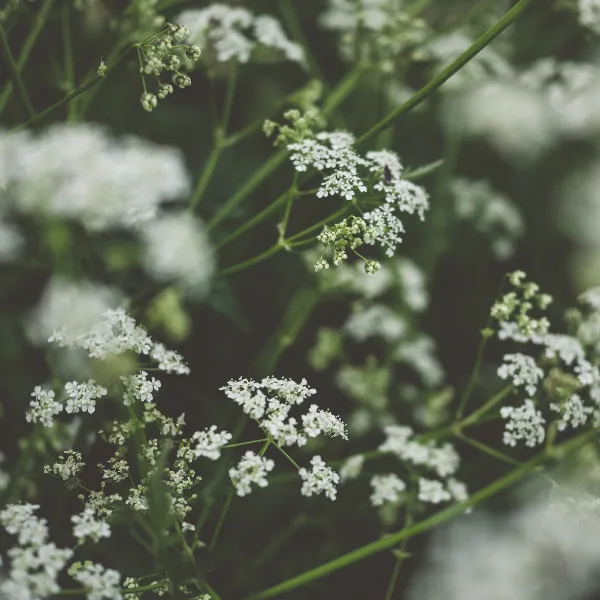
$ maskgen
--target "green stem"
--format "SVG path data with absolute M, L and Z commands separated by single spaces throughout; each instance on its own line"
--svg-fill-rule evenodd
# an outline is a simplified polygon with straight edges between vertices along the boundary
M 292 457 L 282 448 L 279 445 L 275 444 L 276 448 L 290 461 L 297 470 L 300 470 L 300 467 Z
M 426 99 L 487 46 L 529 8 L 537 0 L 521 0 L 511 9 L 492 27 L 454 61 L 439 73 L 426 85 L 403 104 L 391 112 L 384 118 L 361 136 L 356 143 L 361 144 L 369 140 L 388 127 L 397 119 L 410 111 Z
M 70 18 L 70 0 L 63 0 L 62 15 L 63 46 L 64 60 L 65 77 L 68 88 L 68 92 L 72 93 L 75 87 L 74 60 L 73 60 Z M 71 122 L 75 120 L 75 115 L 76 103 L 72 102 L 67 105 L 67 121 Z
M 522 466 L 521 462 L 514 459 L 503 453 L 498 451 L 491 447 L 485 444 L 467 436 L 460 432 L 457 432 L 456 437 L 484 453 L 503 462 L 516 466 Z
M 220 125 L 221 129 L 221 139 L 226 137 L 235 91 L 237 80 L 237 64 L 233 60 L 229 73 L 226 92 L 225 96 L 224 109 Z
M 17 130 L 23 128 L 39 121 L 58 108 L 68 103 L 94 86 L 108 74 L 134 45 L 133 44 L 126 47 L 115 59 L 110 66 L 107 66 L 104 76 L 96 75 L 88 82 L 80 86 L 80 87 L 57 102 L 36 114 L 29 120 L 17 126 Z
M 485 348 L 489 336 L 483 333 L 479 345 L 474 366 L 465 389 L 462 395 L 456 414 L 457 419 L 461 418 L 472 393 L 479 374 L 479 372 L 482 361 Z
M 4 56 L 6 65 L 10 73 L 11 78 L 19 93 L 23 104 L 25 108 L 27 115 L 31 117 L 35 115 L 35 110 L 32 104 L 20 74 L 20 71 L 16 63 L 9 44 L 2 24 L 0 24 L 0 43 Z
M 19 73 L 23 70 L 27 63 L 29 57 L 37 39 L 44 27 L 48 15 L 52 7 L 54 0 L 45 0 L 38 13 L 34 16 L 33 24 L 26 39 L 22 49 L 16 62 Z M 0 114 L 2 113 L 12 94 L 14 87 L 12 81 L 6 83 L 0 97 Z
M 483 405 L 458 423 L 458 429 L 461 430 L 479 421 L 482 416 L 484 415 L 503 400 L 514 391 L 513 385 L 508 385 L 491 398 Z
M 298 172 L 294 171 L 293 181 L 291 186 L 288 191 L 288 197 L 287 201 L 283 220 L 279 229 L 279 243 L 285 246 L 285 237 L 286 233 L 292 206 L 294 200 L 296 195 L 298 182 Z
M 267 439 L 268 438 L 263 438 L 261 439 L 253 440 L 239 443 L 229 444 L 221 447 L 224 449 L 228 449 L 242 446 L 260 443 L 264 443 Z
M 414 169 L 410 169 L 405 172 L 402 177 L 411 181 L 415 181 L 424 177 L 442 167 L 444 163 L 443 158 L 418 168 Z
M 194 210 L 200 201 L 213 175 L 223 149 L 220 139 L 221 139 L 217 133 L 217 139 L 213 148 L 205 164 L 201 175 L 191 196 L 189 205 L 191 210 Z
M 221 270 L 217 274 L 217 276 L 227 276 L 254 265 L 268 258 L 282 249 L 281 245 L 277 243 L 262 253 L 232 266 Z
M 395 546 L 403 541 L 430 530 L 460 515 L 467 509 L 474 506 L 516 484 L 536 467 L 551 459 L 556 453 L 565 455 L 597 437 L 600 432 L 594 431 L 582 434 L 555 448 L 551 456 L 544 452 L 481 489 L 463 502 L 450 506 L 423 520 L 392 534 L 386 536 L 374 542 L 365 545 L 344 555 L 249 597 L 245 600 L 261 600 L 265 598 L 278 597 L 282 594 L 316 580 L 340 569 L 360 561 L 382 551 Z

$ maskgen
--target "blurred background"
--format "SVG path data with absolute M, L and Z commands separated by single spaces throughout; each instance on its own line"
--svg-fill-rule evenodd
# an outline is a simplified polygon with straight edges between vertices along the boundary
M 370 280 L 352 265 L 315 274 L 310 263 L 318 244 L 281 252 L 229 275 L 220 271 L 260 254 L 275 243 L 283 208 L 233 239 L 229 237 L 289 188 L 294 170 L 287 159 L 205 234 L 215 273 L 198 294 L 150 276 L 129 231 L 91 231 L 72 221 L 10 213 L 8 195 L 0 195 L 3 228 L 0 232 L 0 434 L 4 471 L 13 472 L 32 427 L 22 418 L 33 387 L 69 369 L 30 332 L 56 278 L 108 285 L 153 336 L 178 349 L 189 362 L 191 376 L 164 378 L 160 408 L 174 418 L 183 412 L 195 429 L 213 424 L 248 437 L 256 433 L 219 390 L 230 378 L 272 375 L 310 381 L 321 403 L 350 424 L 350 442 L 329 441 L 322 451 L 326 460 L 337 461 L 380 444 L 383 423 L 408 423 L 418 431 L 446 425 L 471 372 L 480 337 L 504 273 L 519 268 L 555 298 L 550 313 L 558 327 L 579 293 L 600 283 L 600 147 L 600 17 L 586 1 L 540 1 L 438 91 L 370 142 L 368 150 L 387 148 L 398 154 L 407 172 L 430 166 L 417 180 L 430 195 L 431 208 L 424 222 L 408 216 L 403 241 L 393 259 L 379 257 L 384 269 Z M 308 57 L 304 65 L 260 54 L 238 68 L 228 133 L 256 124 L 239 143 L 224 149 L 194 214 L 206 224 L 278 151 L 259 129 L 265 117 L 279 121 L 288 107 L 321 106 L 352 77 L 352 87 L 325 120 L 324 130 L 344 129 L 360 136 L 450 63 L 516 3 L 499 0 L 304 0 L 252 0 L 228 3 L 278 18 L 289 38 L 303 45 Z M 241 598 L 402 527 L 402 511 L 372 509 L 364 480 L 343 487 L 334 506 L 323 498 L 304 499 L 282 465 L 268 491 L 234 501 L 215 553 L 206 562 L 207 577 L 224 598 Z M 177 149 L 194 189 L 214 148 L 214 115 L 223 111 L 231 64 L 201 60 L 191 73 L 192 86 L 174 93 L 149 114 L 140 107 L 141 84 L 135 54 L 130 52 L 91 89 L 28 127 L 40 133 L 53 123 L 98 123 L 112 140 L 130 136 Z M 88 0 L 73 3 L 57 0 L 50 7 L 21 74 L 36 112 L 59 101 L 78 82 L 91 80 L 102 59 L 110 66 L 120 48 L 153 32 L 138 16 L 153 3 Z M 288 594 L 288 598 L 384 597 L 395 558 L 387 551 Z M 56 522 L 66 523 L 76 497 L 41 475 L 45 458 L 59 451 L 65 431 L 41 441 L 24 466 L 27 476 L 12 496 L 37 499 Z M 18 56 L 43 8 L 41 0 L 16 3 L 7 0 L 3 25 L 9 45 Z M 197 510 L 209 538 L 227 490 L 218 466 L 207 465 Z M 289 231 L 298 232 L 338 209 L 344 200 L 306 195 L 294 203 Z M 507 468 L 461 446 L 461 479 L 474 491 L 504 472 Z M 113 540 L 89 550 L 99 560 L 128 565 L 127 574 L 146 569 L 147 559 L 132 542 Z M 29 118 L 15 90 L 4 96 L 11 77 L 4 53 L 0 74 L 3 135 Z M 99 477 L 92 466 L 106 452 L 94 434 L 105 420 L 115 417 L 107 411 L 80 422 L 75 439 L 90 448 L 89 480 Z M 504 349 L 489 345 L 472 402 L 479 405 L 500 387 L 495 373 Z M 399 598 L 422 557 L 427 537 L 412 539 L 395 597 Z M 209 3 L 162 1 L 152 8 L 174 23 L 182 10 L 204 9 Z M 381 332 L 363 334 L 352 319 L 376 306 Z M 502 427 L 492 421 L 478 432 L 482 440 L 499 445 Z M 2 252 L 9 226 L 19 230 L 19 252 Z M 65 17 L 69 21 L 72 79 L 65 65 Z M 0 188 L 3 181 L 2 161 L 11 146 L 0 141 Z

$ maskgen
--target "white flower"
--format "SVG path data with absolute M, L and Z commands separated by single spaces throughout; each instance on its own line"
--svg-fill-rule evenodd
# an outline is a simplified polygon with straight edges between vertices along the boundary
M 162 343 L 154 343 L 150 355 L 152 359 L 158 362 L 158 368 L 168 373 L 174 373 L 182 375 L 190 373 L 190 370 L 183 358 L 180 354 L 173 350 L 167 349 Z
M 287 38 L 279 22 L 271 16 L 255 16 L 245 8 L 228 6 L 220 3 L 214 3 L 203 9 L 191 9 L 183 12 L 176 17 L 177 22 L 184 24 L 190 31 L 188 42 L 195 44 L 204 49 L 211 48 L 217 61 L 224 62 L 235 60 L 241 63 L 248 63 L 254 49 L 260 47 L 274 50 L 288 60 L 300 63 L 304 62 L 304 54 L 301 47 Z M 253 32 L 255 39 L 251 37 Z
M 202 222 L 188 212 L 172 214 L 164 214 L 147 224 L 140 232 L 143 244 L 143 262 L 145 270 L 158 281 L 173 282 L 181 282 L 195 294 L 203 294 L 207 291 L 214 269 L 213 252 Z
M 38 135 L 28 132 L 0 133 L 0 156 L 2 156 L 4 185 L 12 191 L 6 196 L 0 192 L 0 197 L 21 212 L 78 220 L 88 230 L 104 230 L 114 228 L 133 228 L 154 218 L 163 202 L 184 198 L 190 186 L 181 153 L 175 148 L 161 147 L 131 136 L 117 140 L 111 138 L 100 126 L 88 124 L 62 124 L 53 126 Z
M 588 417 L 593 411 L 593 407 L 586 407 L 579 395 L 573 394 L 570 398 L 561 404 L 553 403 L 549 404 L 552 411 L 559 412 L 561 416 L 558 422 L 558 429 L 561 431 L 565 430 L 570 424 L 573 429 L 583 425 L 587 422 Z
M 578 6 L 580 14 L 580 22 L 585 26 L 591 29 L 596 33 L 600 33 L 600 2 L 597 0 L 578 0 Z
M 542 369 L 538 367 L 536 361 L 533 357 L 519 353 L 514 354 L 507 354 L 503 356 L 504 363 L 498 368 L 497 375 L 503 379 L 511 379 L 512 384 L 517 387 L 524 387 L 528 395 L 532 397 L 536 394 L 538 385 L 544 377 L 544 373 Z
M 527 446 L 533 447 L 542 443 L 545 437 L 545 430 L 543 426 L 546 423 L 540 411 L 535 408 L 532 400 L 527 399 L 522 406 L 517 408 L 513 407 L 502 407 L 499 412 L 503 418 L 508 420 L 505 426 L 503 441 L 506 445 L 512 446 L 516 446 L 518 441 L 524 441 Z
M 26 414 L 26 421 L 35 423 L 40 422 L 46 427 L 51 427 L 53 423 L 53 417 L 63 411 L 63 405 L 55 401 L 55 391 L 42 389 L 42 386 L 36 386 L 31 395 L 35 398 L 30 403 L 31 408 Z
M 468 499 L 468 493 L 467 488 L 465 484 L 459 481 L 454 478 L 450 478 L 446 483 L 447 490 L 456 501 L 461 502 Z
M 94 510 L 90 507 L 86 507 L 82 513 L 71 516 L 71 521 L 74 525 L 73 530 L 73 534 L 81 543 L 88 538 L 97 543 L 102 538 L 108 538 L 111 534 L 110 526 L 105 521 L 97 520 Z
M 65 391 L 68 397 L 67 403 L 64 410 L 68 413 L 87 412 L 91 414 L 95 412 L 95 400 L 107 394 L 107 389 L 97 383 L 91 379 L 86 382 L 80 383 L 76 381 L 65 383 Z
M 302 495 L 310 497 L 315 494 L 319 494 L 323 493 L 332 501 L 336 499 L 337 492 L 336 485 L 340 479 L 339 475 L 329 467 L 325 463 L 320 456 L 316 455 L 311 460 L 312 469 L 310 471 L 304 468 L 299 469 L 299 474 L 303 482 L 301 490 Z
M 399 494 L 406 489 L 406 484 L 396 475 L 392 473 L 390 474 L 373 476 L 370 482 L 373 492 L 370 497 L 371 503 L 374 506 L 380 506 L 387 502 L 396 502 L 399 498 Z
M 393 256 L 397 247 L 402 241 L 401 235 L 405 232 L 403 224 L 394 212 L 394 206 L 386 202 L 372 211 L 362 214 L 368 225 L 368 236 L 365 234 L 365 241 L 368 245 L 377 243 L 385 250 L 388 257 Z
M 145 370 L 130 376 L 120 376 L 125 388 L 123 396 L 123 402 L 126 407 L 138 400 L 142 402 L 153 402 L 153 392 L 160 390 L 161 382 L 153 377 L 148 381 L 148 374 Z
M 226 431 L 217 432 L 217 425 L 212 425 L 211 427 L 202 431 L 195 432 L 192 437 L 196 444 L 194 451 L 196 457 L 205 457 L 216 461 L 221 455 L 221 448 L 227 444 L 231 439 L 232 435 Z
M 408 364 L 421 378 L 424 384 L 429 388 L 433 388 L 441 384 L 444 378 L 444 370 L 436 355 L 436 350 L 435 341 L 430 337 L 424 334 L 420 334 L 416 338 L 409 340 L 404 340 L 399 343 L 394 352 L 394 358 L 399 361 Z
M 87 588 L 87 600 L 122 600 L 122 595 L 120 589 L 121 574 L 117 571 L 112 569 L 107 569 L 99 564 L 94 564 L 88 561 L 72 577 Z
M 51 473 L 59 477 L 64 481 L 68 481 L 68 480 L 76 477 L 85 465 L 85 464 L 82 460 L 82 453 L 69 449 L 59 456 L 59 461 L 50 466 L 45 464 L 44 471 L 46 473 Z
M 353 456 L 349 457 L 344 463 L 340 469 L 339 473 L 340 477 L 340 482 L 343 483 L 346 481 L 357 478 L 362 471 L 365 460 L 364 455 L 360 454 Z
M 333 437 L 339 436 L 346 440 L 348 439 L 346 434 L 345 425 L 340 419 L 328 411 L 324 411 L 318 408 L 318 406 L 314 404 L 310 406 L 308 413 L 302 416 L 302 422 L 305 433 L 310 437 L 316 437 L 321 434 L 324 434 Z
M 418 498 L 423 502 L 428 502 L 434 504 L 448 501 L 452 499 L 451 493 L 444 488 L 442 482 L 435 480 L 426 479 L 421 477 L 419 480 L 419 487 Z
M 274 461 L 258 455 L 251 451 L 247 451 L 236 467 L 230 468 L 229 473 L 231 479 L 235 487 L 238 496 L 244 496 L 250 493 L 252 484 L 265 488 L 268 484 L 267 475 L 274 467 Z

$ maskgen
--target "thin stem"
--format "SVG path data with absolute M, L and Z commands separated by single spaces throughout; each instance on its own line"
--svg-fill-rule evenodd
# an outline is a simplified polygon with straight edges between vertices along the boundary
M 267 438 L 263 438 L 261 439 L 253 440 L 249 441 L 231 444 L 226 445 L 221 447 L 224 449 L 228 449 L 242 446 L 260 443 L 267 441 Z
M 58 108 L 68 103 L 95 85 L 108 74 L 134 45 L 133 44 L 126 47 L 115 59 L 110 66 L 107 66 L 103 76 L 97 74 L 93 79 L 86 83 L 81 85 L 80 87 L 57 102 L 38 113 L 33 116 L 32 118 L 18 126 L 17 129 L 23 128 L 39 121 Z
M 236 488 L 232 486 L 229 491 L 222 509 L 219 518 L 218 522 L 208 548 L 209 552 L 213 550 L 224 523 L 227 514 L 236 492 Z
M 64 60 L 65 77 L 69 93 L 73 92 L 75 85 L 74 64 L 72 48 L 72 44 L 70 20 L 70 0 L 63 0 L 62 15 L 63 48 Z M 76 103 L 72 102 L 67 105 L 67 121 L 71 122 L 75 120 L 76 111 L 75 113 Z
M 300 470 L 300 467 L 296 462 L 283 448 L 276 444 L 274 444 L 279 451 L 290 461 L 297 470 Z
M 456 432 L 456 437 L 484 453 L 503 462 L 521 467 L 522 463 L 501 452 L 500 452 L 485 444 L 467 436 L 460 432 Z
M 26 64 L 37 39 L 42 31 L 53 4 L 54 0 L 45 0 L 40 9 L 34 18 L 32 27 L 25 41 L 22 49 L 16 62 L 19 73 L 23 70 Z M 14 88 L 12 80 L 6 83 L 0 97 L 0 114 L 2 113 L 12 94 Z
M 265 598 L 279 597 L 283 593 L 304 585 L 394 546 L 403 541 L 430 530 L 456 517 L 469 508 L 477 505 L 520 481 L 532 470 L 557 455 L 564 456 L 576 449 L 598 437 L 600 432 L 592 431 L 580 435 L 555 448 L 552 454 L 542 453 L 481 489 L 464 501 L 448 507 L 429 517 L 397 532 L 365 545 L 357 549 L 256 594 L 252 595 L 245 600 L 261 600 Z
M 35 113 L 35 109 L 34 109 L 20 74 L 20 71 L 16 63 L 9 44 L 2 24 L 0 22 L 0 45 L 5 58 L 5 62 L 10 74 L 11 78 L 21 97 L 21 100 L 28 116 L 32 117 Z
M 223 150 L 223 147 L 219 140 L 219 134 L 217 134 L 217 140 L 205 164 L 201 175 L 191 196 L 189 205 L 191 210 L 194 210 L 200 201 L 215 171 L 218 161 Z
M 288 197 L 287 201 L 283 220 L 279 229 L 279 235 L 280 233 L 279 242 L 283 245 L 285 245 L 285 237 L 286 233 L 292 206 L 293 202 L 295 198 L 297 189 L 298 181 L 298 172 L 294 170 L 294 175 L 292 184 L 288 192 Z
M 503 400 L 514 391 L 513 385 L 508 385 L 493 396 L 483 405 L 458 423 L 458 429 L 461 430 L 479 421 L 482 416 L 484 415 Z
M 454 61 L 434 77 L 431 81 L 399 107 L 395 109 L 361 136 L 356 143 L 361 144 L 369 140 L 388 127 L 397 119 L 410 111 L 421 103 L 478 54 L 530 7 L 537 0 L 521 0 L 511 9 L 492 27 Z
M 222 139 L 226 137 L 235 91 L 237 79 L 237 65 L 236 61 L 232 61 L 229 73 L 226 92 L 225 96 L 224 109 L 221 121 L 221 133 Z
M 230 275 L 258 263 L 275 254 L 283 248 L 279 243 L 277 243 L 262 253 L 251 258 L 236 264 L 230 267 L 223 269 L 217 273 L 217 276 L 223 276 Z
M 475 363 L 466 387 L 462 395 L 456 414 L 456 418 L 460 419 L 462 416 L 473 391 L 475 384 L 477 380 L 485 349 L 489 335 L 482 333 L 480 343 L 479 342 Z
M 444 161 L 443 158 L 418 168 L 412 170 L 408 170 L 404 173 L 402 177 L 409 180 L 414 181 L 422 178 L 437 170 L 443 165 Z

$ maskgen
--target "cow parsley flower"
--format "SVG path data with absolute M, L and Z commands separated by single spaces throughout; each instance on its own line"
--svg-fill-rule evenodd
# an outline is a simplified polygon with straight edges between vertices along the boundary
M 88 124 L 63 124 L 53 126 L 38 134 L 27 132 L 0 133 L 0 154 L 3 164 L 3 184 L 0 188 L 0 198 L 6 207 L 22 213 L 74 220 L 90 231 L 103 231 L 111 229 L 133 229 L 153 219 L 164 202 L 183 199 L 189 191 L 189 183 L 182 155 L 178 149 L 160 146 L 132 137 L 114 139 L 100 126 Z
M 253 484 L 259 487 L 266 487 L 268 484 L 267 475 L 274 467 L 274 461 L 258 455 L 251 451 L 246 451 L 243 457 L 240 461 L 237 466 L 229 469 L 229 475 L 235 487 L 238 496 L 244 496 L 251 493 L 251 485 Z
M 335 486 L 339 483 L 340 477 L 334 470 L 327 466 L 320 456 L 316 455 L 311 460 L 312 469 L 310 471 L 305 468 L 299 469 L 299 474 L 303 482 L 301 490 L 302 495 L 310 497 L 322 493 L 332 501 L 336 499 L 337 491 Z
M 578 0 L 579 16 L 581 24 L 597 33 L 600 33 L 600 2 L 597 0 Z
M 194 453 L 196 457 L 205 457 L 216 461 L 221 455 L 221 448 L 226 445 L 231 440 L 232 435 L 226 431 L 217 432 L 217 425 L 212 425 L 211 427 L 202 431 L 195 432 L 192 437 L 196 445 L 194 449 Z
M 357 478 L 362 471 L 365 460 L 364 454 L 357 454 L 359 455 L 352 456 L 347 459 L 341 467 L 339 472 L 340 478 L 340 482 L 343 483 L 346 481 Z
M 387 502 L 397 502 L 402 492 L 406 489 L 406 485 L 396 474 L 390 473 L 391 474 L 380 475 L 376 475 L 371 478 L 370 484 L 373 489 L 373 492 L 370 497 L 371 503 L 374 506 L 380 506 Z
M 41 422 L 44 427 L 51 427 L 53 423 L 53 417 L 63 411 L 63 405 L 55 400 L 55 393 L 51 390 L 46 390 L 37 385 L 31 395 L 35 398 L 30 403 L 31 409 L 27 412 L 26 417 L 27 422 L 32 422 L 34 423 Z
M 542 443 L 545 438 L 545 431 L 544 427 L 545 421 L 540 411 L 536 409 L 531 399 L 527 399 L 521 407 L 501 407 L 500 412 L 501 416 L 507 420 L 503 437 L 504 444 L 515 447 L 517 443 L 523 441 L 528 447 L 534 447 Z
M 435 504 L 448 501 L 452 499 L 452 496 L 450 492 L 446 490 L 441 482 L 437 480 L 431 480 L 421 477 L 419 480 L 419 488 L 418 497 L 420 501 Z
M 86 507 L 82 513 L 71 516 L 71 521 L 74 525 L 73 530 L 73 535 L 77 538 L 79 542 L 83 542 L 89 538 L 94 542 L 98 542 L 102 538 L 108 538 L 111 534 L 110 526 L 105 521 L 97 520 L 94 510 L 90 507 Z
M 579 427 L 585 424 L 590 414 L 593 413 L 594 408 L 585 406 L 580 396 L 576 394 L 572 394 L 567 400 L 562 403 L 550 403 L 550 409 L 560 414 L 560 418 L 558 422 L 558 427 L 559 431 L 564 431 L 569 425 L 573 428 Z
M 327 411 L 323 411 L 314 404 L 310 406 L 308 413 L 302 416 L 302 423 L 304 431 L 309 437 L 316 437 L 323 434 L 333 437 L 339 436 L 346 440 L 348 439 L 345 429 L 345 425 L 340 418 Z
M 68 481 L 77 477 L 85 465 L 82 459 L 82 453 L 69 449 L 59 455 L 58 460 L 52 466 L 48 465 L 44 465 L 44 473 L 52 474 L 60 478 L 64 481 Z
M 343 326 L 344 330 L 353 339 L 357 341 L 362 342 L 373 336 L 378 336 L 390 342 L 397 340 L 405 334 L 407 326 L 405 320 L 394 311 L 382 304 L 373 304 L 365 308 L 361 306 L 358 310 L 355 310 Z
M 154 392 L 159 390 L 161 386 L 161 382 L 155 378 L 148 379 L 148 374 L 145 370 L 130 376 L 120 376 L 124 386 L 123 402 L 126 407 L 138 401 L 145 402 L 152 402 L 154 397 Z
M 243 7 L 233 7 L 219 3 L 214 3 L 205 8 L 187 10 L 177 15 L 176 20 L 186 26 L 190 31 L 189 40 L 203 49 L 203 58 L 208 62 L 227 62 L 233 60 L 243 63 L 249 62 L 252 54 L 268 51 L 272 54 L 297 63 L 304 63 L 304 54 L 301 47 L 287 38 L 279 22 L 273 17 L 266 15 L 256 16 Z
M 77 381 L 69 382 L 65 385 L 65 391 L 68 397 L 67 403 L 64 409 L 68 413 L 87 412 L 91 414 L 95 411 L 95 400 L 107 394 L 107 389 L 97 383 L 91 379 L 87 382 L 79 383 Z
M 111 569 L 107 569 L 99 564 L 87 561 L 83 564 L 79 563 L 74 563 L 69 570 L 69 574 L 77 581 L 87 588 L 87 600 L 122 600 L 122 596 L 120 587 L 121 575 L 118 571 Z
M 538 385 L 544 377 L 544 371 L 538 367 L 536 361 L 533 357 L 519 353 L 514 354 L 508 354 L 503 357 L 504 363 L 498 368 L 497 375 L 503 379 L 510 379 L 512 383 L 515 387 L 523 387 L 531 398 L 536 394 Z
M 175 214 L 165 214 L 147 224 L 140 232 L 143 248 L 143 264 L 147 273 L 158 281 L 179 282 L 196 294 L 205 294 L 214 270 L 213 252 L 202 222 L 187 212 Z

